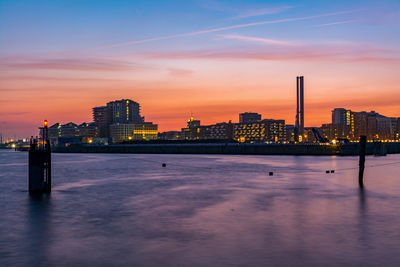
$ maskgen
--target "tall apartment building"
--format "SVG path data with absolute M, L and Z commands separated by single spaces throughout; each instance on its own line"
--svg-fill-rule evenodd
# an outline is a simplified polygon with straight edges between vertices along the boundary
M 140 114 L 140 104 L 136 102 L 129 99 L 121 99 L 123 100 L 118 100 L 109 102 L 107 103 L 107 107 L 111 110 L 112 114 L 112 123 L 141 123 L 145 120 L 144 119 Z
M 100 107 L 94 107 L 93 110 L 93 120 L 94 122 L 97 126 L 99 130 L 99 137 L 109 137 L 109 127 L 112 123 L 113 122 L 112 111 L 110 107 L 108 106 L 102 106 Z
M 132 100 L 128 99 L 119 100 L 108 102 L 105 106 L 97 107 L 93 108 L 93 119 L 99 129 L 99 137 L 111 137 L 111 125 L 118 124 L 141 124 L 144 122 L 144 118 L 140 114 L 140 104 Z M 123 132 L 122 129 L 129 128 L 128 126 L 126 127 L 121 126 L 120 128 L 114 126 L 113 133 L 119 132 Z M 121 130 L 116 131 L 116 129 L 121 129 Z

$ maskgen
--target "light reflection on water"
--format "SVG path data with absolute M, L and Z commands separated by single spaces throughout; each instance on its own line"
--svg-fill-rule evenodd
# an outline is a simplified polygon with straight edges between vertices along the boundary
M 38 266 L 48 265 L 113 266 L 126 265 L 153 266 L 157 265 L 170 266 L 249 266 L 280 265 L 295 266 L 324 265 L 328 266 L 387 265 L 397 266 L 400 261 L 400 199 L 399 164 L 371 167 L 366 167 L 364 191 L 358 188 L 357 157 L 303 157 L 279 156 L 199 155 L 64 154 L 53 154 L 53 191 L 50 196 L 30 197 L 27 192 L 27 153 L 0 151 L 0 265 L 15 265 Z M 400 155 L 390 155 L 386 157 L 367 157 L 367 166 L 400 162 Z M 326 174 L 325 170 L 335 169 L 335 174 Z M 168 163 L 166 168 L 161 167 L 162 162 Z M 268 171 L 273 171 L 275 176 L 269 176 Z

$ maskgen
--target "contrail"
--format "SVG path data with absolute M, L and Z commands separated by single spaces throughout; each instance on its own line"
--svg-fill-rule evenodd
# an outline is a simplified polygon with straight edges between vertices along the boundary
M 324 24 L 314 25 L 314 27 L 321 27 L 335 25 L 341 24 L 345 24 L 355 22 L 359 20 L 347 20 L 345 21 L 341 21 L 329 23 Z
M 146 39 L 136 40 L 125 42 L 118 43 L 90 48 L 84 49 L 74 50 L 58 53 L 61 54 L 70 54 L 90 51 L 110 48 L 126 46 L 139 44 L 156 41 L 162 40 L 173 39 L 177 38 L 184 37 L 194 36 L 223 31 L 234 29 L 244 28 L 249 27 L 268 24 L 273 24 L 286 22 L 306 20 L 323 17 L 326 17 L 357 12 L 361 9 L 356 9 L 354 10 L 350 10 L 323 14 L 303 17 L 288 18 L 275 20 L 256 22 L 244 24 L 240 24 L 229 26 L 210 29 L 191 32 L 179 34 L 163 36 L 155 37 Z
M 255 42 L 273 45 L 286 46 L 295 46 L 296 44 L 295 42 L 283 41 L 270 39 L 257 37 L 253 37 L 238 35 L 234 35 L 230 34 L 232 35 L 219 35 L 223 38 L 228 39 L 240 40 L 245 41 Z

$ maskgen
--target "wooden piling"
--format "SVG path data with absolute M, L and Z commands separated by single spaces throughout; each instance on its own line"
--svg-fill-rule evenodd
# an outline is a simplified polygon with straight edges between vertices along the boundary
M 363 188 L 364 184 L 363 183 L 363 179 L 365 164 L 366 145 L 367 138 L 365 137 L 367 136 L 360 136 L 360 140 L 359 145 L 360 143 L 359 158 L 359 184 L 360 188 Z

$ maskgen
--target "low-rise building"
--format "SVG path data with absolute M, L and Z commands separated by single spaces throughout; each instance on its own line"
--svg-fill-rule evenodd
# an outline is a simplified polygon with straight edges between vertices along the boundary
M 119 123 L 110 125 L 110 133 L 111 139 L 113 143 L 117 143 L 134 140 L 144 140 L 157 139 L 158 135 L 158 125 L 150 122 L 145 123 L 135 124 L 121 124 Z
M 65 124 L 56 123 L 48 128 L 48 136 L 51 144 L 55 145 L 59 145 L 68 142 L 64 140 L 73 140 L 74 143 L 91 143 L 93 139 L 98 137 L 98 127 L 93 123 L 83 123 L 79 125 L 74 123 L 70 122 Z M 41 137 L 42 135 L 42 129 L 41 131 Z
M 329 140 L 347 139 L 351 140 L 352 136 L 351 131 L 351 125 L 339 124 L 323 124 L 319 129 L 320 134 L 323 138 L 327 138 Z
M 285 120 L 280 120 L 266 119 L 258 122 L 248 123 L 238 123 L 234 125 L 234 132 L 233 130 L 234 139 L 240 142 L 284 142 L 288 139 L 286 137 L 286 133 Z
M 233 139 L 233 125 L 230 121 L 229 123 L 223 122 L 224 123 L 219 123 L 212 125 L 207 126 L 206 129 L 206 139 L 222 140 Z
M 133 140 L 153 140 L 158 138 L 158 125 L 150 122 L 146 122 L 144 123 L 138 124 L 134 124 L 133 129 Z
M 180 140 L 182 139 L 182 135 L 180 131 L 167 131 L 165 132 L 159 133 L 158 138 L 158 139 L 163 140 Z

